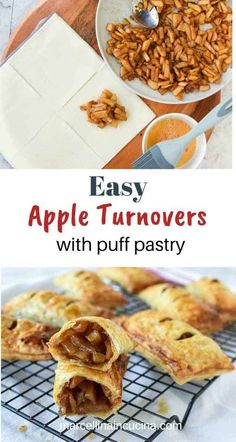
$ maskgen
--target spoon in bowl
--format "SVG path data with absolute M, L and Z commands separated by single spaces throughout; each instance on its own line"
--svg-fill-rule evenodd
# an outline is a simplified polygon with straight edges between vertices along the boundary
M 132 0 L 132 13 L 135 20 L 142 25 L 147 28 L 154 29 L 158 26 L 159 22 L 159 15 L 155 6 L 153 6 L 150 10 L 148 9 L 144 9 L 139 7 L 139 4 L 142 2 L 137 0 Z

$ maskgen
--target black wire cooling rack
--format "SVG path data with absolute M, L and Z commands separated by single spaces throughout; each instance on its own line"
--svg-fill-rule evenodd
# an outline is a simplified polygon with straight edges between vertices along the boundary
M 52 361 L 31 363 L 25 361 L 3 362 L 2 371 L 2 405 L 9 410 L 24 418 L 62 439 L 69 442 L 80 441 L 91 439 L 95 442 L 104 441 L 119 442 L 127 440 L 131 442 L 138 441 L 154 441 L 169 423 L 175 422 L 177 428 L 182 429 L 185 425 L 194 404 L 201 394 L 214 382 L 216 378 L 199 382 L 190 382 L 182 386 L 175 384 L 170 377 L 151 365 L 139 355 L 134 352 L 130 358 L 127 372 L 124 377 L 123 390 L 123 404 L 116 415 L 112 415 L 104 420 L 98 418 L 82 417 L 63 418 L 58 415 L 58 411 L 53 401 L 52 394 L 55 368 L 56 364 Z M 222 331 L 215 334 L 214 338 L 219 344 L 227 355 L 234 361 L 236 360 L 236 324 L 228 327 Z M 148 307 L 135 297 L 128 296 L 129 302 L 127 306 L 118 313 L 130 314 Z

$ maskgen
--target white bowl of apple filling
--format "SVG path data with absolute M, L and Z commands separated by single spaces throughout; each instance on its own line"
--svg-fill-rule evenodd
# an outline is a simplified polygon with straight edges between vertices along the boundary
M 142 151 L 144 153 L 150 148 L 157 143 L 179 137 L 185 134 L 199 123 L 191 117 L 187 115 L 179 113 L 170 113 L 161 116 L 152 121 L 150 125 L 147 127 L 142 140 Z M 205 134 L 202 134 L 192 141 L 186 148 L 184 153 L 178 163 L 175 169 L 195 169 L 199 167 L 205 155 L 206 151 L 207 143 Z
M 97 10 L 96 21 L 96 34 L 99 48 L 104 60 L 110 69 L 123 84 L 138 95 L 156 102 L 174 104 L 186 103 L 199 101 L 212 95 L 219 91 L 230 81 L 232 74 L 232 0 L 223 0 L 219 2 L 212 0 L 186 2 L 170 0 L 161 0 L 156 3 L 160 19 L 158 27 L 151 30 L 140 26 L 130 18 L 132 1 L 123 0 L 100 0 Z M 151 4 L 151 0 L 145 2 Z

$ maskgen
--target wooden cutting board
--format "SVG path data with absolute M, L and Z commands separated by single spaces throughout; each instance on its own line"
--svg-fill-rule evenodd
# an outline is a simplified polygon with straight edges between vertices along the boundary
M 36 7 L 31 10 L 30 12 L 20 24 L 12 35 L 4 52 L 3 59 L 10 55 L 31 33 L 42 19 L 53 13 L 57 13 L 62 18 L 89 44 L 99 53 L 95 31 L 95 17 L 98 0 L 41 0 Z M 144 99 L 145 103 L 159 116 L 167 113 L 178 112 L 190 115 L 198 121 L 202 119 L 206 114 L 220 102 L 220 92 L 219 92 L 206 99 L 194 103 L 171 105 L 161 104 Z M 132 161 L 141 155 L 141 145 L 143 130 L 112 159 L 104 168 L 115 169 L 131 168 Z M 211 130 L 206 133 L 208 139 L 211 134 Z

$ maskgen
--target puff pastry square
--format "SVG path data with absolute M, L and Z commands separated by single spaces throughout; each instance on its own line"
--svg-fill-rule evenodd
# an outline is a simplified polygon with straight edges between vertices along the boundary
M 89 79 L 85 85 L 71 98 L 59 112 L 59 116 L 71 126 L 83 139 L 96 154 L 103 159 L 103 166 L 107 163 L 124 148 L 130 140 L 132 140 L 155 116 L 151 109 L 135 94 L 127 90 L 122 83 L 118 81 L 112 74 L 105 64 L 93 77 Z M 88 121 L 85 113 L 80 111 L 79 107 L 91 100 L 96 100 L 104 89 L 108 89 L 117 95 L 120 103 L 127 109 L 128 120 L 120 122 L 119 127 L 116 132 L 109 124 L 104 131 Z
M 216 279 L 203 278 L 190 284 L 186 287 L 188 291 L 197 297 L 207 302 L 215 308 L 218 312 L 222 314 L 226 321 L 236 321 L 236 295 L 226 287 L 223 283 Z
M 88 315 L 100 316 L 108 318 L 114 317 L 110 310 L 83 302 L 72 297 L 45 290 L 39 291 L 31 291 L 23 293 L 15 297 L 2 307 L 3 312 L 17 318 L 26 318 L 38 322 L 46 323 L 61 327 L 67 322 L 78 317 Z
M 19 73 L 39 94 L 53 109 L 58 110 L 68 102 L 80 88 L 84 86 L 87 82 L 103 65 L 103 61 L 93 49 L 57 14 L 53 14 L 9 59 L 8 63 L 16 69 Z
M 85 316 L 85 317 L 76 319 L 69 322 L 56 334 L 52 338 L 49 343 L 49 349 L 54 359 L 75 364 L 97 370 L 106 371 L 110 369 L 112 365 L 121 355 L 132 351 L 134 347 L 133 343 L 124 330 L 114 322 L 108 319 L 102 318 Z
M 115 79 L 101 57 L 61 18 L 54 13 L 42 26 L 37 28 L 32 34 L 6 61 L 0 70 L 0 149 L 10 163 L 17 168 L 53 168 L 57 169 L 64 168 L 102 168 L 109 161 L 156 116 L 149 107 L 135 94 L 128 91 L 123 84 Z M 85 113 L 80 111 L 80 105 L 97 98 L 106 87 L 110 89 L 118 95 L 120 101 L 126 108 L 128 112 L 128 122 L 122 122 L 117 131 L 108 126 L 103 132 L 96 126 L 88 122 Z
M 203 333 L 212 333 L 223 328 L 225 323 L 217 311 L 207 304 L 199 299 L 199 300 L 190 294 L 183 288 L 171 285 L 172 284 L 159 284 L 150 287 L 140 292 L 139 297 L 152 308 L 164 313 L 172 318 L 184 321 L 201 331 Z
M 51 355 L 49 352 L 47 344 L 51 336 L 58 331 L 58 328 L 44 324 L 38 324 L 28 320 L 23 319 L 17 320 L 14 318 L 9 316 L 3 315 L 1 322 L 1 355 L 2 359 L 10 361 L 15 360 L 27 360 L 31 361 L 48 360 L 52 359 Z
M 148 269 L 135 267 L 109 267 L 107 268 L 102 268 L 97 271 L 97 274 L 103 278 L 104 278 L 117 283 L 121 286 L 127 291 L 131 293 L 137 293 L 142 290 L 151 285 L 156 284 L 162 281 L 159 275 Z
M 40 129 L 34 137 L 27 142 L 23 149 L 16 151 L 14 156 L 12 156 L 11 164 L 15 167 L 25 169 L 37 168 L 48 169 L 72 169 L 101 168 L 103 165 L 103 161 L 84 141 L 67 123 L 55 115 L 42 127 Z
M 53 115 L 52 111 L 49 106 L 45 103 L 37 92 L 8 64 L 4 64 L 0 69 L 0 152 L 11 162 L 15 154 L 21 150 L 37 133 L 47 122 Z
M 218 344 L 208 337 L 202 334 L 196 329 L 181 321 L 172 319 L 160 312 L 152 310 L 148 310 L 136 314 L 123 320 L 123 327 L 134 341 L 138 352 L 153 364 L 159 366 L 163 371 L 168 373 L 176 383 L 183 384 L 193 380 L 200 380 L 223 374 L 231 371 L 235 368 L 229 358 L 223 353 Z
M 96 305 L 105 307 L 111 309 L 115 309 L 123 306 L 127 302 L 123 294 L 104 283 L 98 275 L 92 272 L 86 271 L 73 271 L 59 276 L 54 279 L 54 284 L 59 287 L 67 291 L 76 298 Z
M 104 418 L 117 411 L 120 407 L 122 403 L 122 380 L 127 367 L 128 357 L 123 355 L 115 362 L 109 370 L 105 372 L 67 363 L 59 362 L 56 372 L 53 395 L 55 403 L 58 405 L 61 414 L 66 416 L 75 415 L 90 415 Z

